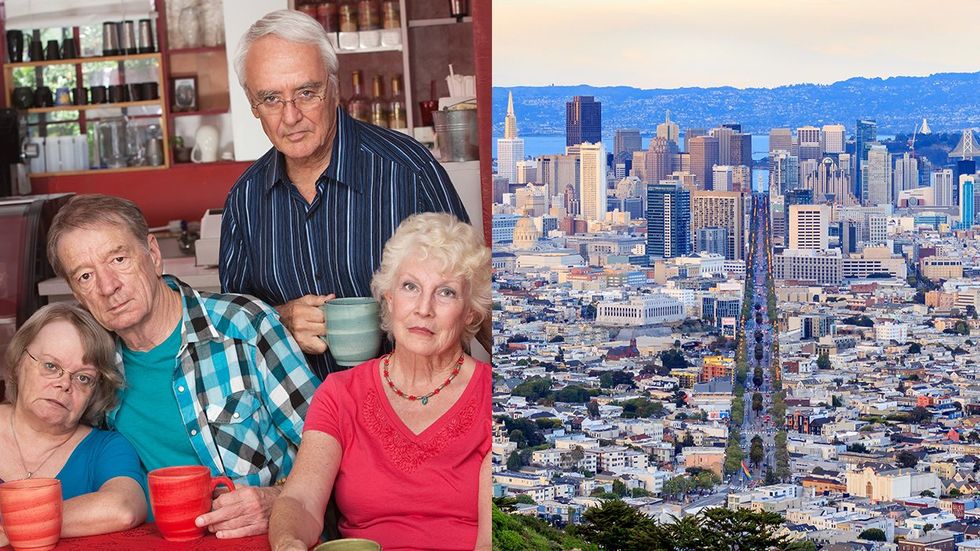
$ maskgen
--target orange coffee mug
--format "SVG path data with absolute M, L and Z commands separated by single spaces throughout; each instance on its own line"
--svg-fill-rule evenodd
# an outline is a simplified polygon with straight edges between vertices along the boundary
M 62 494 L 61 483 L 58 479 L 36 478 L 7 482 L 0 485 L 0 516 L 3 522 L 3 527 L 11 546 L 16 550 L 46 551 L 54 548 L 60 539 L 62 522 Z
M 224 476 L 212 477 L 208 468 L 204 466 L 179 466 L 156 469 L 148 473 L 149 494 L 155 523 L 163 537 L 170 541 L 188 541 L 203 537 L 206 528 L 195 526 L 195 520 L 198 516 L 211 511 L 212 495 L 217 486 L 222 484 L 234 492 L 235 487 L 231 480 Z

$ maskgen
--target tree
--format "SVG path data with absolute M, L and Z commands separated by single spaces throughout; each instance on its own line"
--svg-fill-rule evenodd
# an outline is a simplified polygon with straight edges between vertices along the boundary
M 918 462 L 918 457 L 914 454 L 908 451 L 901 451 L 896 456 L 896 461 L 898 465 L 904 468 L 914 468 Z
M 918 342 L 914 342 L 909 345 L 908 352 L 910 354 L 917 354 L 921 353 L 921 346 Z
M 516 503 L 532 505 L 535 505 L 536 503 L 532 497 L 526 494 L 519 494 L 515 499 Z
M 876 528 L 870 528 L 865 530 L 859 534 L 859 539 L 862 539 L 870 541 L 886 542 L 887 538 L 885 532 L 880 529 Z
M 761 393 L 755 392 L 752 397 L 752 410 L 758 414 L 763 408 L 763 398 Z
M 680 349 L 670 349 L 661 352 L 659 356 L 663 365 L 665 370 L 668 371 L 675 369 L 686 369 L 689 365 L 683 353 Z
M 518 448 L 522 448 L 526 446 L 526 439 L 524 435 L 522 430 L 518 429 L 513 429 L 509 434 L 509 440 L 516 443 Z
M 751 439 L 750 454 L 750 461 L 756 466 L 760 465 L 764 458 L 764 451 L 762 439 L 757 435 Z
M 690 480 L 685 476 L 676 476 L 669 479 L 664 483 L 662 491 L 663 494 L 668 496 L 677 497 L 686 493 L 690 488 Z
M 925 490 L 921 492 L 920 491 L 920 496 L 927 497 L 935 497 L 935 494 L 930 490 Z
M 517 471 L 524 466 L 521 455 L 518 451 L 514 451 L 508 458 L 507 463 L 507 469 L 513 471 Z
M 868 451 L 866 447 L 863 443 L 857 442 L 847 446 L 847 451 L 857 453 L 867 453 Z
M 631 497 L 636 498 L 648 497 L 652 497 L 654 494 L 643 488 L 639 487 L 634 487 L 631 491 Z
M 618 479 L 613 481 L 612 488 L 612 493 L 613 493 L 620 497 L 625 497 L 630 493 L 626 487 L 625 483 Z
M 627 551 L 633 548 L 629 544 L 632 533 L 642 528 L 646 528 L 653 524 L 652 520 L 629 506 L 624 502 L 618 499 L 612 499 L 604 502 L 602 506 L 588 509 L 583 514 L 583 524 L 575 527 L 575 534 L 580 536 L 608 551 Z
M 908 415 L 909 421 L 915 423 L 920 423 L 925 422 L 931 419 L 932 415 L 925 407 L 919 406 L 915 406 Z
M 695 476 L 693 482 L 693 486 L 696 488 L 708 490 L 712 489 L 713 487 L 721 482 L 720 477 L 712 471 L 708 470 L 704 470 Z
M 761 387 L 764 381 L 764 375 L 763 371 L 761 367 L 758 366 L 753 369 L 753 385 L 756 387 Z
M 599 417 L 599 405 L 597 401 L 591 399 L 586 405 L 587 410 L 591 418 L 595 419 Z
M 512 395 L 521 396 L 525 397 L 530 401 L 536 401 L 541 398 L 551 394 L 551 387 L 553 383 L 552 379 L 548 378 L 535 376 L 524 381 L 512 390 Z
M 928 523 L 923 526 L 923 532 L 924 534 L 933 529 L 934 529 L 934 525 L 930 523 Z
M 627 385 L 631 387 L 635 386 L 632 375 L 622 370 L 615 371 L 607 371 L 602 373 L 599 378 L 601 388 L 612 388 L 621 384 Z
M 773 485 L 779 482 L 775 474 L 771 468 L 766 468 L 765 473 L 764 484 L 768 486 L 769 485 Z
M 817 359 L 817 365 L 818 369 L 823 370 L 827 370 L 831 369 L 831 362 L 828 353 L 821 353 Z
M 960 497 L 961 495 L 961 491 L 956 488 L 952 488 L 948 493 L 949 497 L 954 498 Z
M 555 393 L 555 401 L 559 402 L 576 403 L 583 403 L 588 402 L 591 398 L 587 389 L 577 385 L 568 385 Z
M 835 394 L 836 395 L 832 395 L 832 399 L 831 406 L 833 408 L 843 407 L 843 402 L 841 398 L 837 395 Z

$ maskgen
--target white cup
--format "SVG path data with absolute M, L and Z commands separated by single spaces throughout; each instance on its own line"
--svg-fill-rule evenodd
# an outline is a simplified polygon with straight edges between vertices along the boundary
M 191 153 L 191 160 L 195 163 L 208 163 L 217 161 L 218 147 L 218 131 L 215 127 L 208 125 L 203 125 L 197 131 L 195 137 L 195 144 Z

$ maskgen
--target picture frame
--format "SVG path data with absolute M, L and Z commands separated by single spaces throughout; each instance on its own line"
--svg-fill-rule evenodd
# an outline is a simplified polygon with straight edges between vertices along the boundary
M 174 112 L 186 112 L 198 110 L 198 100 L 197 79 L 197 75 L 175 75 L 171 77 L 171 110 Z

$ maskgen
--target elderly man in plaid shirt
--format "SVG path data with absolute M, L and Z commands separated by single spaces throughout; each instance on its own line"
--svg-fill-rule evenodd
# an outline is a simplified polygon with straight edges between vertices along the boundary
M 100 195 L 81 195 L 72 198 L 56 215 L 48 236 L 48 257 L 57 274 L 65 278 L 78 301 L 108 330 L 117 335 L 117 358 L 127 380 L 118 406 L 107 415 L 107 424 L 124 434 L 136 448 L 147 471 L 166 466 L 195 464 L 208 466 L 214 474 L 227 474 L 240 488 L 216 498 L 212 511 L 197 518 L 197 525 L 206 526 L 219 537 L 228 538 L 265 533 L 272 504 L 295 459 L 308 403 L 320 381 L 311 372 L 301 351 L 272 308 L 246 295 L 199 293 L 173 276 L 163 276 L 160 248 L 138 207 L 128 200 Z

